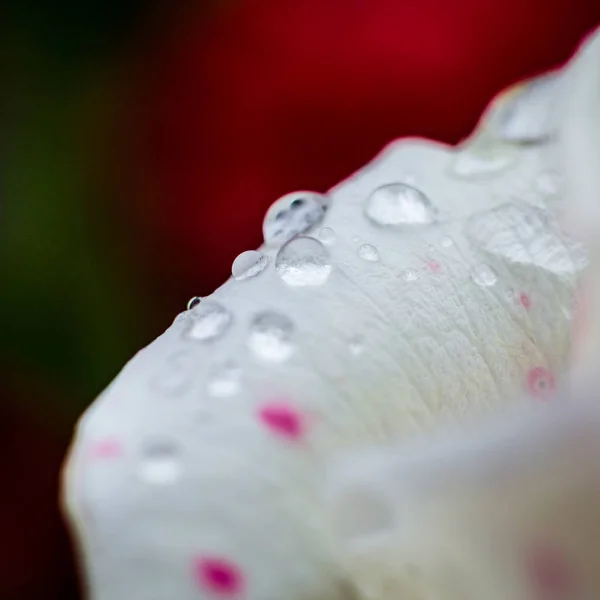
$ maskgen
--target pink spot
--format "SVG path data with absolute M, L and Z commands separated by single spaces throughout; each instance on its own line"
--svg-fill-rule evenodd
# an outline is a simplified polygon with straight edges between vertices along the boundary
M 532 396 L 543 399 L 546 399 L 553 394 L 556 388 L 556 383 L 554 375 L 549 370 L 541 366 L 530 369 L 527 375 L 527 387 L 528 391 Z
M 116 458 L 122 453 L 122 445 L 117 439 L 105 439 L 94 443 L 90 446 L 89 451 L 92 458 L 99 459 Z
M 530 297 L 525 293 L 521 293 L 519 297 L 519 299 L 521 306 L 527 310 L 531 308 L 532 303 Z
M 542 547 L 534 551 L 530 557 L 527 566 L 529 575 L 531 582 L 537 593 L 537 597 L 544 600 L 555 600 L 572 597 L 574 583 L 572 573 L 568 567 L 562 554 L 555 549 L 550 547 Z
M 259 417 L 266 426 L 274 432 L 286 438 L 296 440 L 302 437 L 305 427 L 303 416 L 298 411 L 288 404 L 284 402 L 273 402 L 262 406 L 259 412 Z
M 204 587 L 214 594 L 231 596 L 239 593 L 243 586 L 243 576 L 241 570 L 233 563 L 226 559 L 210 557 L 210 558 L 201 557 L 194 560 L 194 572 L 196 580 L 200 586 Z
M 439 262 L 435 260 L 428 260 L 427 259 L 426 264 L 428 268 L 432 273 L 439 274 L 441 271 L 441 266 Z

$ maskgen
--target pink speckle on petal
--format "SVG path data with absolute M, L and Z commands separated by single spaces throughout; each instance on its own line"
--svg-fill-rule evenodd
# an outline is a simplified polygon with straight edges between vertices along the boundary
M 211 592 L 220 595 L 234 595 L 240 592 L 243 586 L 243 576 L 241 571 L 238 566 L 226 559 L 209 557 L 201 557 L 194 560 L 194 572 L 197 583 Z
M 106 439 L 93 443 L 90 447 L 90 455 L 92 458 L 99 459 L 114 458 L 120 455 L 122 451 L 122 445 L 117 439 Z
M 264 424 L 274 432 L 287 438 L 295 440 L 300 439 L 304 433 L 305 425 L 303 416 L 294 408 L 288 404 L 283 402 L 274 402 L 264 405 L 260 408 L 259 417 Z
M 427 259 L 426 264 L 428 268 L 432 273 L 439 274 L 441 271 L 441 266 L 439 262 L 435 260 L 428 260 Z
M 532 304 L 531 299 L 526 293 L 521 293 L 519 299 L 520 303 L 526 310 L 530 309 Z
M 535 397 L 545 399 L 555 391 L 556 387 L 556 383 L 554 375 L 549 370 L 542 366 L 538 366 L 530 370 L 527 375 L 527 388 L 530 394 Z
M 573 576 L 562 554 L 555 549 L 548 547 L 542 547 L 535 550 L 529 558 L 527 567 L 531 583 L 537 593 L 537 597 L 541 600 L 554 600 L 571 598 L 574 585 Z

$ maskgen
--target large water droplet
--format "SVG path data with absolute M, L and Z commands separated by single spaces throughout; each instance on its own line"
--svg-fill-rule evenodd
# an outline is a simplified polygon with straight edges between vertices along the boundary
M 515 162 L 517 156 L 514 148 L 505 144 L 484 142 L 480 141 L 470 146 L 458 151 L 452 165 L 451 172 L 455 176 L 466 179 L 495 174 L 508 168 Z
M 186 336 L 195 340 L 206 341 L 222 336 L 232 323 L 232 316 L 230 311 L 220 304 L 212 301 L 205 301 L 192 310 L 190 314 L 191 318 L 186 332 Z
M 232 265 L 232 275 L 234 279 L 239 281 L 254 277 L 263 271 L 266 267 L 269 261 L 269 257 L 258 251 L 250 250 L 242 253 L 237 256 Z
M 336 237 L 335 231 L 329 227 L 325 227 L 320 230 L 319 235 L 319 239 L 325 244 L 334 244 Z
M 403 183 L 395 183 L 381 186 L 373 192 L 368 199 L 365 208 L 365 214 L 375 224 L 382 226 L 423 225 L 433 223 L 437 217 L 437 211 L 428 198 L 418 189 Z
M 191 310 L 201 303 L 202 299 L 202 298 L 198 296 L 194 296 L 188 301 L 187 306 L 187 310 Z
M 266 245 L 280 245 L 307 231 L 322 220 L 328 205 L 328 197 L 314 192 L 294 192 L 284 196 L 276 201 L 268 210 L 263 223 L 263 234 Z
M 294 347 L 292 341 L 294 331 L 294 327 L 292 321 L 284 315 L 273 311 L 264 311 L 257 314 L 253 319 L 251 323 L 248 340 L 248 346 L 253 353 L 260 358 L 269 361 L 278 362 L 282 362 L 288 359 L 294 351 Z
M 471 276 L 474 283 L 482 287 L 491 287 L 495 285 L 498 281 L 498 277 L 495 271 L 488 265 L 482 264 L 474 268 Z
M 378 251 L 376 247 L 370 244 L 362 244 L 357 251 L 359 257 L 367 261 L 375 262 L 379 260 L 379 255 Z
M 167 485 L 175 483 L 179 478 L 181 474 L 181 464 L 179 452 L 177 446 L 169 442 L 154 442 L 144 447 L 139 473 L 141 478 L 150 484 L 161 485 Z
M 301 236 L 286 243 L 279 251 L 276 258 L 276 270 L 284 282 L 292 286 L 315 286 L 322 285 L 328 278 L 332 268 L 329 255 L 322 243 L 313 238 Z
M 509 262 L 525 265 L 532 265 L 557 274 L 579 274 L 587 265 L 587 256 L 582 245 L 568 238 L 562 231 L 554 215 L 549 211 L 521 203 L 512 202 L 475 215 L 467 221 L 466 232 L 471 241 L 489 254 Z
M 229 362 L 220 366 L 213 374 L 208 383 L 208 392 L 211 396 L 223 398 L 233 396 L 239 392 L 241 385 L 241 380 L 242 370 L 234 363 Z

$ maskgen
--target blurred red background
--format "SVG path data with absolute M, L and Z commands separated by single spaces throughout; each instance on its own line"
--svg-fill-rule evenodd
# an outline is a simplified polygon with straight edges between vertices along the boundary
M 199 2 L 68 0 L 13 0 L 1 29 L 7 62 L 0 227 L 2 290 L 0 332 L 3 377 L 0 422 L 5 469 L 1 496 L 0 595 L 1 599 L 78 599 L 73 561 L 57 508 L 57 475 L 75 419 L 135 351 L 163 331 L 190 296 L 208 294 L 227 277 L 232 260 L 239 252 L 260 245 L 262 215 L 275 198 L 293 189 L 325 190 L 371 159 L 390 139 L 417 134 L 454 143 L 469 133 L 492 96 L 514 81 L 557 65 L 569 56 L 582 36 L 600 21 L 600 3 L 583 0 L 235 0 Z

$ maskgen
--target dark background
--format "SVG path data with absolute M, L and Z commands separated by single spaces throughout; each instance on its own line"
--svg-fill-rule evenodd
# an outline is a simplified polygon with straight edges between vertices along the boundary
M 0 8 L 1 95 L 0 108 L 0 442 L 3 469 L 0 492 L 0 599 L 5 600 L 72 600 L 79 597 L 73 560 L 57 508 L 57 477 L 75 419 L 134 352 L 164 330 L 191 296 L 208 294 L 227 277 L 234 256 L 261 243 L 262 214 L 276 197 L 294 189 L 325 190 L 370 159 L 384 144 L 398 136 L 417 134 L 454 143 L 470 132 L 491 96 L 512 82 L 565 61 L 586 31 L 600 22 L 600 2 L 581 0 L 224 0 L 188 2 L 172 0 L 10 0 Z

